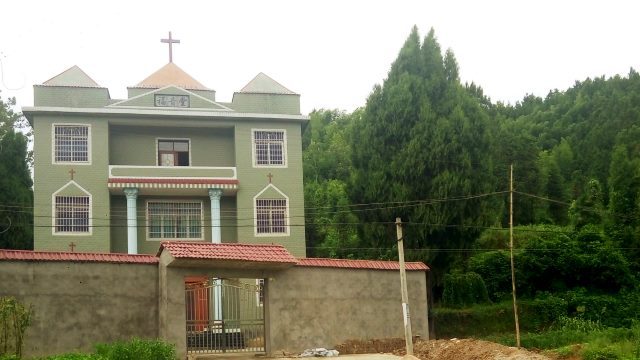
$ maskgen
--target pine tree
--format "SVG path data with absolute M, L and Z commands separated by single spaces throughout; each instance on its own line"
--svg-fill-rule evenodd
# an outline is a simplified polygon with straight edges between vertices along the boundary
M 17 249 L 33 249 L 33 229 L 32 225 L 33 203 L 32 182 L 28 165 L 29 155 L 27 148 L 28 138 L 22 133 L 16 132 L 15 127 L 24 126 L 24 120 L 10 108 L 16 103 L 14 98 L 5 103 L 0 97 L 0 239 L 0 248 Z

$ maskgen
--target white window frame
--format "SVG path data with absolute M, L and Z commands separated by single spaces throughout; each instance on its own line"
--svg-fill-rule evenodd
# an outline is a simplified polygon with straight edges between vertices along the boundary
M 51 148 L 52 164 L 59 165 L 92 165 L 92 131 L 91 124 L 81 123 L 53 123 L 51 129 Z M 87 161 L 56 161 L 56 136 L 55 131 L 56 127 L 87 127 Z
M 193 166 L 192 159 L 192 150 L 191 139 L 189 138 L 177 138 L 161 137 L 157 137 L 155 140 L 155 162 L 156 166 L 167 167 L 160 164 L 159 157 L 159 142 L 162 141 L 187 141 L 188 143 L 189 161 L 189 165 L 187 166 L 171 166 L 174 167 L 189 167 Z
M 251 131 L 252 162 L 254 168 L 288 168 L 287 133 L 286 129 L 264 129 L 252 128 Z M 282 148 L 283 156 L 283 164 L 257 164 L 257 153 L 255 136 L 256 132 L 283 132 L 283 150 Z
M 145 203 L 146 231 L 146 241 L 163 241 L 167 240 L 186 241 L 196 241 L 205 239 L 204 228 L 204 213 L 203 202 L 202 200 L 186 199 L 148 199 Z M 151 238 L 150 236 L 151 224 L 149 212 L 149 203 L 196 203 L 200 205 L 200 237 L 196 238 L 180 238 L 170 237 Z
M 93 204 L 92 199 L 92 195 L 86 190 L 78 184 L 75 181 L 71 180 L 61 188 L 52 194 L 51 200 L 52 220 L 52 235 L 57 236 L 92 236 L 93 224 L 92 206 Z M 57 196 L 78 197 L 89 197 L 88 228 L 88 232 L 66 232 L 62 231 L 60 232 L 56 231 L 57 223 L 56 198 Z M 71 185 L 75 186 L 86 195 L 69 195 L 59 194 Z
M 287 196 L 279 189 L 273 184 L 269 184 L 262 190 L 253 198 L 254 218 L 254 237 L 283 237 L 290 236 L 290 214 L 289 210 L 290 204 L 289 197 Z M 286 204 L 285 209 L 284 219 L 285 223 L 285 232 L 279 233 L 258 233 L 258 219 L 257 200 L 285 200 Z M 269 189 L 274 189 L 281 196 L 277 198 L 269 197 L 262 197 L 263 193 Z

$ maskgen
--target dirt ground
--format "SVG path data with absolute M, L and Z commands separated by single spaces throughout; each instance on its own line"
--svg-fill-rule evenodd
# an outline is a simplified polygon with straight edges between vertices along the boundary
M 417 339 L 414 345 L 414 355 L 418 358 L 424 360 L 551 360 L 548 357 L 522 349 L 510 347 L 486 341 L 471 339 L 462 339 L 440 340 L 424 341 Z M 365 353 L 392 353 L 400 356 L 405 355 L 405 344 L 403 339 L 386 339 L 382 340 L 372 340 L 364 342 L 349 341 L 336 347 L 340 354 Z

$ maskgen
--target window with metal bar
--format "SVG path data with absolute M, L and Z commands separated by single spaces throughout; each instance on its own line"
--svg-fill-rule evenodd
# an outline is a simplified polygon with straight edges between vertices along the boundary
M 258 234 L 286 234 L 288 229 L 287 212 L 287 199 L 256 199 L 256 229 Z
M 190 151 L 190 142 L 187 140 L 174 140 L 168 139 L 166 140 L 158 140 L 157 144 L 158 160 L 158 166 L 189 166 Z
M 90 159 L 89 148 L 89 126 L 77 125 L 54 125 L 54 158 L 56 163 L 88 163 Z
M 254 152 L 254 157 L 255 165 L 262 166 L 279 166 L 286 165 L 285 133 L 283 130 L 267 131 L 256 130 L 253 132 Z
M 55 196 L 55 233 L 90 233 L 90 226 L 89 222 L 90 218 L 90 200 L 89 196 Z
M 147 203 L 148 239 L 202 239 L 202 202 L 172 202 L 150 201 Z

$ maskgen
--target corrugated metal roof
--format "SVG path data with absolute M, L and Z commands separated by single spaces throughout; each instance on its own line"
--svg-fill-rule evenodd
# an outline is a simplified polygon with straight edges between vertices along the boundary
M 166 249 L 174 258 L 193 259 L 207 259 L 241 261 L 283 263 L 289 263 L 294 264 L 299 261 L 294 257 L 281 245 L 257 244 L 225 243 L 188 242 L 182 241 L 163 241 L 158 252 L 158 256 Z
M 367 269 L 390 270 L 399 270 L 399 263 L 394 261 L 366 260 L 334 259 L 324 258 L 304 258 L 299 260 L 297 266 L 312 267 L 348 268 L 357 269 Z M 428 271 L 429 267 L 425 264 L 421 262 L 406 262 L 405 267 L 407 271 Z
M 158 257 L 150 255 L 136 255 L 117 253 L 93 253 L 71 252 L 50 252 L 22 250 L 8 250 L 0 249 L 0 261 L 60 261 L 83 262 L 127 263 L 150 264 L 154 264 L 158 263 Z
M 100 88 L 100 85 L 98 84 L 92 79 L 81 69 L 76 65 L 44 82 L 42 85 L 49 86 L 81 87 Z
M 240 90 L 240 93 L 250 93 L 273 94 L 284 94 L 297 95 L 296 93 L 288 89 L 282 85 L 265 74 L 261 72 L 257 75 L 246 85 Z
M 198 90 L 211 90 L 196 80 L 179 67 L 173 63 L 168 63 L 135 86 L 138 88 L 162 88 L 169 85 L 177 86 L 185 89 Z

